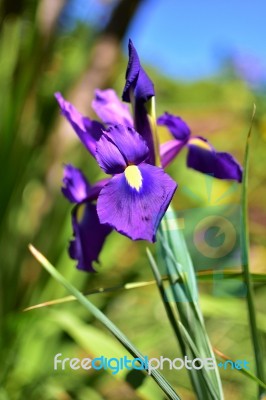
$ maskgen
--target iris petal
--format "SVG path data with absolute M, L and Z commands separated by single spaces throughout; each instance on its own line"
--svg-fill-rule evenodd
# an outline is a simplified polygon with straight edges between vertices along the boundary
M 61 189 L 64 195 L 70 202 L 77 203 L 81 202 L 87 198 L 90 190 L 90 186 L 87 180 L 81 171 L 71 165 L 66 165 L 64 168 L 64 173 L 63 182 L 65 186 Z
M 104 127 L 102 124 L 96 121 L 93 121 L 79 113 L 73 105 L 64 99 L 60 93 L 55 93 L 55 97 L 61 109 L 61 112 L 71 125 L 82 142 L 89 152 L 94 156 L 95 156 L 96 147 L 96 143 L 102 135 L 102 130 Z
M 125 159 L 117 147 L 105 133 L 104 133 L 99 141 L 98 141 L 96 149 L 96 159 L 100 167 L 108 174 L 114 174 L 122 172 L 126 166 L 126 161 Z
M 159 117 L 157 120 L 158 125 L 162 125 L 167 127 L 173 136 L 178 140 L 187 141 L 191 133 L 189 126 L 179 117 L 173 115 L 166 112 L 166 113 Z
M 82 172 L 78 169 L 69 164 L 64 167 L 64 174 L 63 181 L 64 187 L 62 187 L 62 192 L 69 201 L 73 203 L 80 203 L 86 200 L 93 201 L 97 199 L 99 194 L 101 190 L 110 179 L 104 179 L 99 181 L 95 184 L 91 186 Z
M 216 152 L 214 148 L 209 144 L 207 140 L 199 137 L 193 138 L 188 142 L 188 147 L 187 166 L 194 169 L 206 174 L 210 174 L 216 178 L 222 179 L 235 180 L 241 183 L 242 179 L 242 168 L 234 158 L 233 156 L 228 153 L 220 152 Z
M 160 153 L 161 163 L 163 168 L 167 167 L 171 162 L 177 155 L 185 145 L 184 141 L 175 140 L 171 140 L 160 145 Z
M 120 124 L 131 127 L 133 127 L 133 120 L 130 114 L 128 106 L 129 105 L 123 104 L 116 94 L 114 90 L 110 89 L 105 90 L 95 89 L 95 98 L 92 102 L 92 107 L 98 116 L 105 124 L 109 125 L 114 124 L 112 125 Z
M 127 69 L 126 74 L 126 82 L 122 96 L 122 99 L 127 102 L 131 102 L 130 96 L 130 92 L 133 92 L 136 100 L 145 102 L 149 100 L 153 96 L 155 95 L 153 82 L 150 79 L 142 67 L 140 63 L 139 57 L 137 52 L 131 40 L 129 40 L 128 48 L 129 52 L 129 60 Z
M 84 204 L 79 204 L 73 209 L 72 216 L 72 222 L 74 237 L 69 246 L 69 254 L 71 258 L 78 261 L 77 268 L 89 272 L 96 272 L 92 264 L 94 261 L 98 262 L 98 257 L 103 246 L 105 240 L 107 236 L 112 230 L 109 226 L 100 224 L 96 209 L 96 205 L 89 203 L 82 203 Z
M 109 174 L 121 173 L 127 165 L 134 164 L 138 164 L 146 160 L 149 154 L 149 150 L 145 142 L 139 134 L 132 128 L 119 125 L 112 126 L 106 131 L 97 144 L 96 158 L 99 164 L 104 171 Z
M 114 176 L 106 186 L 101 190 L 97 204 L 97 210 L 101 223 L 106 223 L 110 225 L 119 232 L 129 237 L 134 240 L 143 239 L 152 242 L 156 240 L 156 232 L 160 222 L 175 192 L 177 185 L 161 168 L 146 164 L 142 164 L 137 167 L 141 176 L 141 180 L 136 171 L 134 171 L 135 176 L 130 178 L 124 173 Z

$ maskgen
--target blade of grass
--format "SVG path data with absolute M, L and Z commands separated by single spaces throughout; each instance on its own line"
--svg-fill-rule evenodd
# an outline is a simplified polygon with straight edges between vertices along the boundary
M 164 226 L 160 227 L 158 236 L 160 239 L 158 242 L 160 260 L 165 267 L 169 278 L 171 290 L 175 301 L 177 311 L 180 317 L 180 321 L 190 336 L 191 340 L 195 345 L 197 352 L 203 358 L 214 358 L 214 354 L 208 336 L 198 302 L 198 291 L 194 269 L 182 232 L 178 228 L 177 217 L 170 208 L 171 225 L 168 229 L 168 222 L 167 217 L 164 221 Z M 192 371 L 189 371 L 195 387 L 200 388 L 196 392 L 199 399 L 213 399 L 212 394 L 208 388 L 210 384 L 215 390 L 216 398 L 220 400 L 223 399 L 223 394 L 218 367 L 213 370 L 208 372 L 207 377 L 202 378 L 200 371 L 196 374 Z M 208 386 L 205 381 L 205 378 L 211 381 Z M 203 394 L 202 385 L 206 389 Z M 177 225 L 173 230 L 173 223 Z
M 188 355 L 186 343 L 183 339 L 183 336 L 180 330 L 179 321 L 177 320 L 170 304 L 170 300 L 166 290 L 165 291 L 163 280 L 160 273 L 157 263 L 148 248 L 146 250 L 151 267 L 157 282 L 157 284 L 164 306 L 170 323 L 174 331 L 180 347 L 182 354 L 184 358 Z M 195 392 L 199 395 L 201 399 L 205 399 L 209 398 L 209 393 L 205 385 L 205 380 L 203 383 L 203 377 L 194 370 L 192 369 L 189 374 L 190 380 Z
M 263 382 L 248 370 L 246 369 L 244 369 L 240 368 L 242 369 L 237 369 L 237 370 L 254 381 L 258 384 L 265 389 L 266 389 L 266 384 Z M 217 356 L 224 360 L 228 361 L 232 361 L 235 363 L 234 361 L 219 350 L 215 348 L 213 348 L 214 351 Z
M 201 359 L 200 355 L 198 353 L 197 349 L 190 336 L 183 324 L 179 322 L 180 329 L 187 346 L 189 349 L 193 357 L 193 359 Z M 209 371 L 204 368 L 202 368 L 202 372 L 201 376 L 204 380 L 209 392 L 212 395 L 213 399 L 219 400 L 221 398 L 219 397 L 218 397 L 216 388 L 214 387 L 211 379 L 209 379 L 209 375 L 208 373 Z
M 165 290 L 163 283 L 163 279 L 159 271 L 159 269 L 153 256 L 148 248 L 146 248 L 147 255 L 153 272 L 155 277 L 160 294 L 167 314 L 170 323 L 176 335 L 176 337 L 180 346 L 183 356 L 185 356 L 185 348 L 179 328 L 179 327 L 176 321 L 172 308 L 171 308 L 169 299 L 166 291 Z
M 120 290 L 130 290 L 138 288 L 140 288 L 152 285 L 156 283 L 156 281 L 152 280 L 154 281 L 138 282 L 134 283 L 134 282 L 123 284 L 118 285 L 111 287 L 105 287 L 107 288 L 102 287 L 90 290 L 82 294 L 85 296 L 87 296 L 95 294 L 100 294 L 110 292 L 114 292 Z M 63 303 L 67 302 L 76 301 L 76 297 L 72 296 L 67 296 L 65 297 L 48 301 L 31 306 L 24 309 L 23 312 L 29 311 L 35 309 Z M 167 279 L 166 277 L 162 279 Z
M 242 207 L 241 230 L 241 240 L 242 244 L 241 249 L 244 284 L 246 284 L 247 292 L 247 302 L 250 325 L 251 335 L 255 359 L 257 376 L 261 381 L 265 381 L 264 376 L 263 358 L 257 326 L 256 313 L 254 302 L 254 298 L 253 285 L 251 279 L 249 263 L 249 243 L 248 220 L 248 201 L 247 197 L 248 187 L 248 178 L 249 160 L 250 144 L 253 121 L 256 109 L 254 105 L 250 128 L 247 137 L 244 160 L 243 186 L 242 187 L 242 202 L 241 207 Z M 259 398 L 265 393 L 263 387 L 259 385 Z
M 159 283 L 155 280 L 150 281 L 136 282 L 131 282 L 124 284 L 118 285 L 111 287 L 102 287 L 91 290 L 84 293 L 83 292 L 84 296 L 89 296 L 95 294 L 110 292 L 114 292 L 118 290 L 130 290 L 138 288 L 141 288 Z M 33 305 L 23 309 L 23 312 L 30 311 L 39 308 L 60 304 L 67 302 L 76 301 L 76 298 L 73 296 L 67 296 L 57 299 L 51 300 L 41 303 Z M 213 282 L 214 274 L 220 274 L 220 272 L 211 271 L 205 270 L 207 271 L 201 271 L 196 274 L 199 281 L 208 282 L 208 281 Z M 228 271 L 224 270 L 223 273 L 222 279 L 230 279 L 234 278 L 242 280 L 243 272 L 238 272 Z M 266 284 L 266 274 L 251 273 L 252 281 L 256 281 L 257 283 Z M 169 281 L 167 276 L 160 275 L 160 279 L 163 281 Z
M 177 219 L 171 208 L 170 213 L 172 223 L 170 229 L 168 229 L 167 222 L 167 217 L 164 221 L 164 225 L 159 228 L 158 235 L 158 249 L 159 265 L 162 270 L 167 273 L 174 302 L 181 322 L 190 336 L 191 340 L 195 345 L 197 352 L 203 358 L 214 358 L 214 356 L 204 324 L 203 317 L 198 304 L 198 293 L 194 269 L 184 240 L 178 227 L 173 230 L 173 223 L 177 223 Z M 189 371 L 190 376 L 197 398 L 201 400 L 213 399 L 213 393 L 209 388 L 215 389 L 216 399 L 223 400 L 223 395 L 218 368 L 215 368 L 203 377 L 201 371 Z M 206 379 L 211 382 L 206 383 Z
M 66 290 L 74 296 L 80 304 L 84 306 L 93 316 L 105 326 L 116 338 L 128 351 L 134 358 L 139 358 L 145 363 L 145 358 L 134 346 L 122 332 L 95 306 L 77 289 L 57 271 L 51 263 L 33 246 L 29 244 L 29 249 L 33 255 L 51 276 L 59 283 L 64 286 Z M 157 384 L 163 391 L 167 395 L 169 399 L 174 400 L 180 400 L 180 398 L 171 386 L 160 373 L 156 370 L 150 371 L 152 377 Z

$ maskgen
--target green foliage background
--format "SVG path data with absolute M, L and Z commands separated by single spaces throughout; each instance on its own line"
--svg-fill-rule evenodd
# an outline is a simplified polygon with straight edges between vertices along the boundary
M 95 162 L 78 141 L 73 131 L 73 139 L 65 139 L 57 133 L 61 118 L 53 93 L 60 90 L 67 97 L 83 72 L 88 68 L 97 34 L 89 27 L 78 25 L 73 31 L 66 33 L 55 31 L 48 41 L 41 33 L 37 16 L 38 7 L 29 1 L 20 16 L 8 16 L 2 21 L 0 41 L 0 184 L 0 300 L 0 360 L 0 400 L 105 399 L 163 399 L 163 394 L 148 377 L 137 383 L 138 376 L 126 376 L 125 371 L 113 376 L 110 371 L 53 371 L 54 354 L 61 353 L 66 357 L 125 356 L 125 350 L 75 302 L 47 307 L 24 313 L 23 309 L 31 305 L 62 297 L 67 294 L 40 267 L 28 251 L 28 243 L 33 243 L 58 269 L 67 278 L 82 291 L 100 287 L 109 287 L 131 282 L 151 280 L 152 276 L 145 253 L 146 243 L 134 242 L 115 233 L 109 237 L 103 251 L 98 274 L 90 275 L 77 271 L 67 253 L 67 245 L 71 235 L 70 206 L 60 193 L 63 163 L 70 162 L 83 169 L 92 183 L 102 175 Z M 207 137 L 218 150 L 231 152 L 241 163 L 243 159 L 245 142 L 254 101 L 257 105 L 251 149 L 251 162 L 249 187 L 251 262 L 252 272 L 265 273 L 266 252 L 265 247 L 266 196 L 265 181 L 266 99 L 264 91 L 256 92 L 234 74 L 223 71 L 215 77 L 194 83 L 176 82 L 161 75 L 151 67 L 147 68 L 155 84 L 158 115 L 166 110 L 182 116 L 191 126 L 193 133 Z M 173 358 L 180 356 L 155 285 L 132 290 L 120 290 L 91 296 L 91 300 L 119 326 L 142 352 L 150 357 L 162 356 Z M 254 373 L 254 364 L 248 326 L 245 298 L 237 297 L 236 293 L 223 297 L 214 296 L 212 282 L 200 283 L 200 300 L 210 337 L 214 346 L 233 359 L 247 359 Z M 211 202 L 206 193 L 206 177 L 196 172 L 185 168 L 185 151 L 175 160 L 168 172 L 178 181 L 179 187 L 174 200 L 174 207 L 179 210 L 189 209 L 198 210 L 209 206 L 229 188 L 229 183 L 214 181 Z M 226 399 L 243 399 L 251 400 L 256 398 L 256 385 L 238 371 L 221 371 Z M 165 371 L 165 375 L 184 399 L 194 399 L 186 371 Z M 255 287 L 259 327 L 264 339 L 266 334 L 265 286 L 258 282 Z M 120 56 L 110 85 L 122 93 L 126 59 Z M 240 193 L 237 189 L 226 201 L 238 204 Z M 161 140 L 168 138 L 166 132 L 160 128 Z M 184 187 L 194 192 L 192 197 Z

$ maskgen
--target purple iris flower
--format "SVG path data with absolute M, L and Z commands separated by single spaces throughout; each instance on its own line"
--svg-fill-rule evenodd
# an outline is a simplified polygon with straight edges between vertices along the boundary
M 82 172 L 78 169 L 70 165 L 66 165 L 64 168 L 64 175 L 63 179 L 64 187 L 61 189 L 64 195 L 70 202 L 75 204 L 75 205 L 72 211 L 72 223 L 74 239 L 70 241 L 69 250 L 69 254 L 71 258 L 78 261 L 77 268 L 89 272 L 95 272 L 92 264 L 94 261 L 98 262 L 98 257 L 107 236 L 112 230 L 111 227 L 100 223 L 96 209 L 96 205 L 94 203 L 98 196 L 100 191 L 108 181 L 108 179 L 103 180 L 92 186 L 88 182 Z
M 97 211 L 101 223 L 107 223 L 118 231 L 134 240 L 143 239 L 154 242 L 157 229 L 162 218 L 167 209 L 177 187 L 177 184 L 165 173 L 163 169 L 146 163 L 146 161 L 149 156 L 149 149 L 143 139 L 133 128 L 120 125 L 116 125 L 111 127 L 103 133 L 97 144 L 96 153 L 96 158 L 101 168 L 107 173 L 113 176 L 100 192 L 97 204 Z
M 173 136 L 175 140 L 168 141 L 160 146 L 160 151 L 162 166 L 165 168 L 174 158 L 185 145 L 188 149 L 187 162 L 187 166 L 203 173 L 211 175 L 216 178 L 221 179 L 235 180 L 241 183 L 242 179 L 242 168 L 231 154 L 223 152 L 217 152 L 207 140 L 199 136 L 195 137 L 191 137 L 191 132 L 189 126 L 179 117 L 166 113 L 159 117 L 157 121 L 158 125 L 166 126 Z
M 112 176 L 91 186 L 81 171 L 69 165 L 65 166 L 62 192 L 69 201 L 75 204 L 72 213 L 72 222 L 74 238 L 70 243 L 69 255 L 78 262 L 77 268 L 91 272 L 94 271 L 93 262 L 97 261 L 107 235 L 114 229 L 134 240 L 140 239 L 155 242 L 157 230 L 161 220 L 168 207 L 178 185 L 164 171 L 161 167 L 154 165 L 158 158 L 157 144 L 150 122 L 151 103 L 155 93 L 152 82 L 142 67 L 136 50 L 129 40 L 129 60 L 126 75 L 126 80 L 122 100 L 132 103 L 133 119 L 127 104 L 123 104 L 112 89 L 103 90 L 97 89 L 92 104 L 93 109 L 102 122 L 95 121 L 80 114 L 72 104 L 65 100 L 59 92 L 55 94 L 63 115 L 67 119 L 86 148 L 96 160 L 103 171 Z M 241 181 L 242 169 L 230 154 L 217 152 L 206 140 L 200 137 L 191 137 L 190 129 L 181 118 L 166 113 L 158 119 L 158 124 L 167 126 L 175 139 L 160 145 L 160 155 L 163 168 L 168 165 L 184 146 L 188 147 L 187 166 L 222 179 L 233 179 Z
M 72 104 L 65 100 L 59 92 L 55 95 L 64 116 L 73 128 L 83 144 L 96 160 L 101 168 L 113 177 L 91 187 L 81 171 L 71 166 L 65 166 L 63 181 L 64 185 L 62 190 L 67 199 L 76 204 L 72 212 L 72 222 L 74 237 L 70 244 L 69 250 L 70 256 L 78 261 L 78 268 L 89 271 L 93 271 L 92 261 L 97 261 L 106 236 L 114 229 L 134 240 L 142 239 L 152 242 L 156 241 L 156 232 L 163 216 L 175 192 L 177 185 L 161 168 L 154 165 L 154 144 L 144 103 L 154 94 L 153 85 L 140 65 L 137 53 L 131 43 L 131 55 L 127 75 L 126 90 L 137 105 L 139 111 L 137 119 L 141 133 L 134 129 L 136 125 L 136 118 L 132 118 L 128 105 L 121 102 L 114 91 L 110 89 L 104 90 L 97 89 L 92 104 L 93 109 L 103 123 L 97 122 L 80 114 Z

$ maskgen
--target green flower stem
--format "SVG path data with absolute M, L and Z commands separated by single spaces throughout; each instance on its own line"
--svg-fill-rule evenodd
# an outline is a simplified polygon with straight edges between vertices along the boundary
M 154 147 L 155 159 L 155 165 L 159 167 L 161 167 L 160 151 L 159 140 L 157 132 L 157 127 L 156 108 L 155 97 L 153 96 L 149 101 L 147 104 L 148 114 L 149 121 L 153 138 Z

